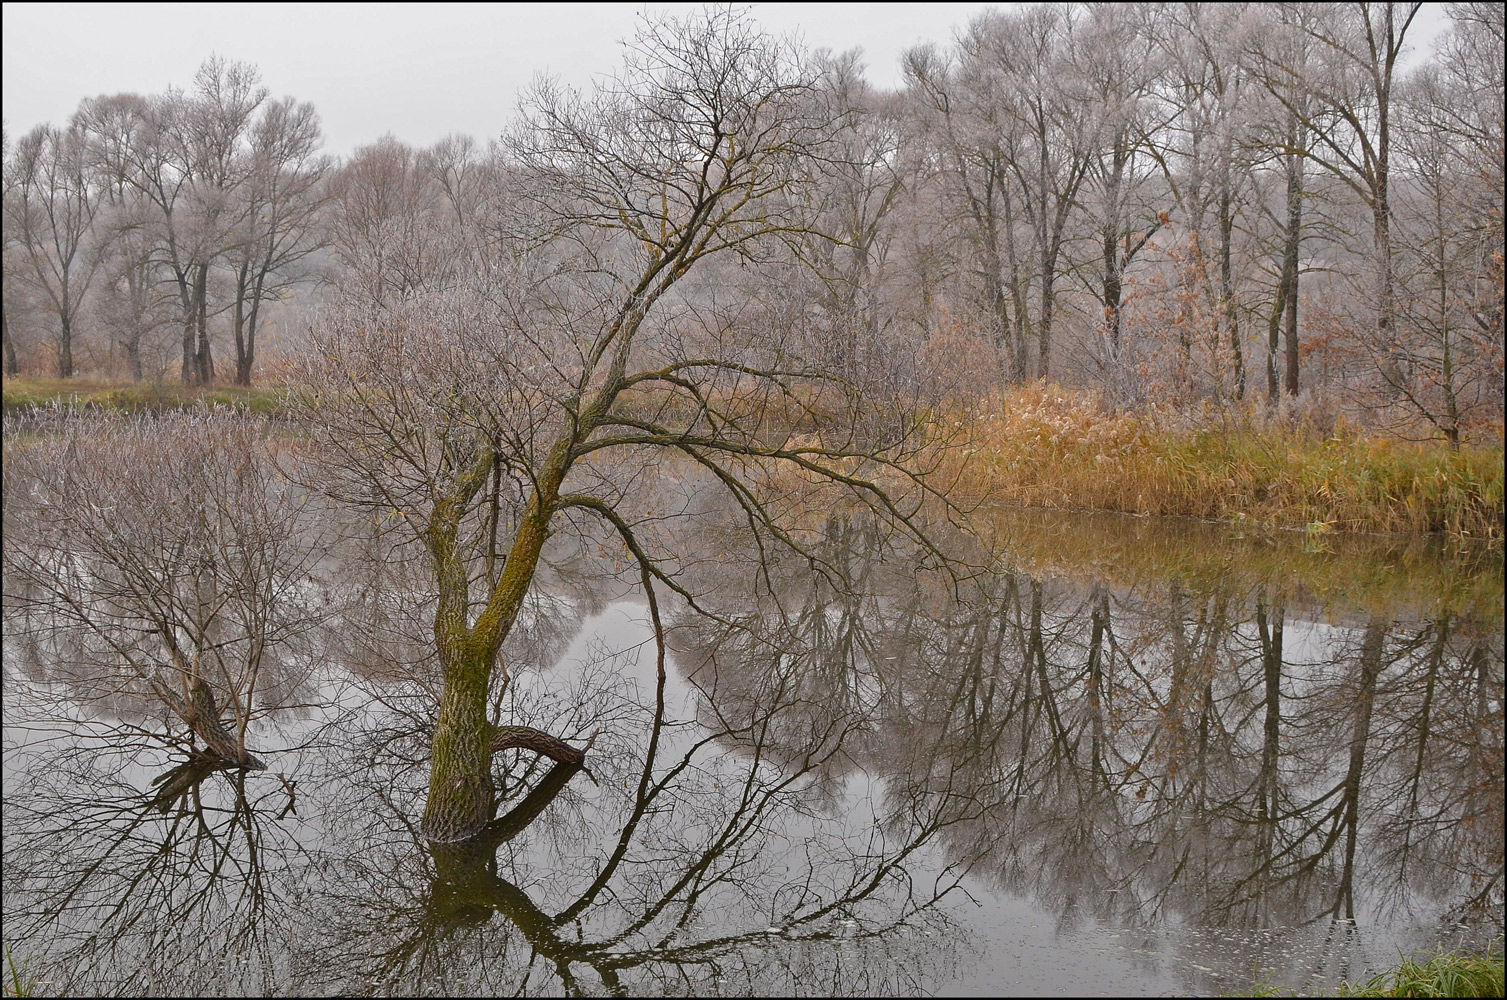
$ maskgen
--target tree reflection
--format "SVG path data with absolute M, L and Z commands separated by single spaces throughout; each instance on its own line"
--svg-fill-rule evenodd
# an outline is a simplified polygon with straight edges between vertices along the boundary
M 592 756 L 595 773 L 564 763 L 529 781 L 515 775 L 507 786 L 528 792 L 473 840 L 438 846 L 408 835 L 364 846 L 359 855 L 383 860 L 347 868 L 332 886 L 330 937 L 304 974 L 323 988 L 343 989 L 353 979 L 384 991 L 424 983 L 451 992 L 681 993 L 787 991 L 818 980 L 838 991 L 914 991 L 918 984 L 907 977 L 938 961 L 935 947 L 923 950 L 903 928 L 940 919 L 929 911 L 956 881 L 949 872 L 923 872 L 914 855 L 937 831 L 940 816 L 880 815 L 870 795 L 848 792 L 839 808 L 812 808 L 809 791 L 822 783 L 826 766 L 841 758 L 854 727 L 837 720 L 773 745 L 805 707 L 792 683 L 767 684 L 725 720 L 708 717 L 704 691 L 682 691 L 668 699 L 662 678 L 651 702 L 636 703 L 630 687 L 593 678 L 590 689 L 611 691 L 620 713 L 609 748 Z M 677 701 L 700 722 L 675 714 Z
M 770 572 L 770 596 L 726 625 L 686 618 L 678 642 L 720 719 L 734 716 L 738 700 L 773 683 L 798 683 L 807 732 L 836 711 L 861 711 L 863 739 L 849 742 L 855 767 L 884 779 L 892 805 L 918 815 L 942 799 L 937 825 L 956 864 L 1056 910 L 1067 927 L 1085 913 L 1105 922 L 1148 923 L 1162 916 L 1217 926 L 1294 926 L 1320 919 L 1384 918 L 1389 908 L 1444 900 L 1450 922 L 1467 916 L 1499 929 L 1502 892 L 1502 650 L 1500 633 L 1444 606 L 1414 625 L 1379 614 L 1327 622 L 1293 612 L 1290 593 L 1225 577 L 1190 587 L 1179 578 L 1074 584 L 1004 568 L 966 583 L 927 577 L 901 550 L 832 514 L 824 538 L 829 548 L 848 547 L 883 569 L 863 578 L 864 590 L 833 592 L 797 565 Z M 825 551 L 820 556 L 839 564 L 856 556 Z
M 279 916 L 290 899 L 286 870 L 302 854 L 287 822 L 295 804 L 292 783 L 265 774 L 252 774 L 210 754 L 195 755 L 153 777 L 144 763 L 162 755 L 149 743 L 122 748 L 117 730 L 107 746 L 28 752 L 8 760 L 5 851 L 6 935 L 10 943 L 48 941 L 47 978 L 62 994 L 175 992 L 185 982 L 216 992 L 265 992 L 275 987 L 268 973 L 277 967 L 284 931 Z
M 787 992 L 817 983 L 835 992 L 916 992 L 951 952 L 918 934 L 942 920 L 933 907 L 956 883 L 957 872 L 934 868 L 921 849 L 966 810 L 949 810 L 947 796 L 905 803 L 860 779 L 836 783 L 825 773 L 850 759 L 849 743 L 863 735 L 862 711 L 825 712 L 814 727 L 794 669 L 721 711 L 704 690 L 655 670 L 647 689 L 623 679 L 640 667 L 619 658 L 568 684 L 516 691 L 509 713 L 567 730 L 607 723 L 593 771 L 521 755 L 502 778 L 503 808 L 478 837 L 458 844 L 432 845 L 405 822 L 423 789 L 423 769 L 404 742 L 422 746 L 424 734 L 376 717 L 365 734 L 329 730 L 304 758 L 297 784 L 320 791 L 295 805 L 292 782 L 266 774 L 226 772 L 213 760 L 196 756 L 155 773 L 141 764 L 163 756 L 146 745 L 134 758 L 40 748 L 13 755 L 27 805 L 11 807 L 6 838 L 7 934 L 14 942 L 49 942 L 48 965 L 69 970 L 59 984 L 72 992 L 115 988 L 121 968 L 139 969 L 128 984 L 144 991 L 186 981 L 210 992 L 411 992 Z

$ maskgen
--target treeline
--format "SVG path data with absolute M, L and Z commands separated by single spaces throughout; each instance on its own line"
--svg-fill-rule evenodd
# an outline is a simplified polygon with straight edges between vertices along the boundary
M 803 54 L 820 69 L 811 117 L 823 134 L 798 137 L 807 177 L 787 191 L 752 191 L 753 199 L 802 198 L 802 229 L 760 249 L 753 275 L 747 254 L 708 266 L 674 324 L 738 316 L 749 344 L 767 336 L 857 383 L 894 389 L 931 385 L 965 398 L 1038 377 L 1093 387 L 1118 408 L 1324 398 L 1382 425 L 1457 442 L 1473 432 L 1500 433 L 1503 409 L 1504 26 L 1500 4 L 1454 4 L 1431 52 L 1403 61 L 1419 30 L 1420 4 L 1044 4 L 980 15 L 946 43 L 906 53 L 904 88 L 886 93 L 866 85 L 857 55 Z M 319 119 L 311 104 L 272 97 L 252 67 L 212 57 L 187 91 L 89 97 L 65 125 L 42 125 L 4 145 L 5 372 L 251 383 L 267 360 L 267 316 L 277 307 L 282 347 L 331 303 L 377 305 L 457 294 L 478 274 L 513 268 L 532 228 L 544 248 L 560 219 L 590 227 L 590 212 L 521 211 L 552 137 L 548 99 L 489 142 L 453 135 L 423 150 L 387 136 L 341 160 L 321 154 Z M 618 192 L 578 191 L 583 204 L 652 199 L 654 183 L 683 183 L 651 155 Z M 609 144 L 652 126 L 624 119 Z M 586 168 L 561 155 L 549 164 L 563 176 Z

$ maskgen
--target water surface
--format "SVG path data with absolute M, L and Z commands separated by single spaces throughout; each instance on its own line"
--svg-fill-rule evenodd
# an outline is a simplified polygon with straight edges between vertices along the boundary
M 680 578 L 701 610 L 665 600 L 668 639 L 662 673 L 644 601 L 587 552 L 562 552 L 510 655 L 512 682 L 497 691 L 498 716 L 594 745 L 583 770 L 510 751 L 498 760 L 499 816 L 478 840 L 440 848 L 419 837 L 429 733 L 421 629 L 405 649 L 400 617 L 424 604 L 399 592 L 332 619 L 324 651 L 255 734 L 268 772 L 197 771 L 127 695 L 102 701 L 7 638 L 4 876 L 5 945 L 55 992 L 125 994 L 1140 994 L 1241 992 L 1254 976 L 1313 991 L 1395 961 L 1397 949 L 1483 944 L 1501 933 L 1503 894 L 1503 648 L 1500 551 L 1399 539 L 1311 538 L 1198 524 L 1001 511 L 991 534 L 997 562 L 955 539 L 962 562 L 947 568 L 858 518 L 832 513 L 812 529 L 810 551 L 854 584 L 836 587 L 807 559 L 778 557 L 761 569 L 725 531 L 686 532 Z

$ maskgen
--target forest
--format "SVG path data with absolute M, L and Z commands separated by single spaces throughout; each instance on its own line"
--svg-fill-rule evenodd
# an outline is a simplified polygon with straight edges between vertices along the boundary
M 1503 27 L 1495 4 L 1449 5 L 1449 26 L 1429 51 L 1406 58 L 1420 4 L 1270 4 L 1249 10 L 1195 4 L 1041 5 L 983 14 L 945 43 L 906 52 L 904 89 L 882 93 L 866 84 L 860 53 L 799 52 L 774 39 L 740 55 L 766 79 L 742 79 L 729 92 L 637 91 L 629 76 L 599 95 L 567 94 L 542 81 L 512 122 L 501 94 L 495 136 L 452 135 L 425 149 L 382 136 L 343 159 L 322 154 L 318 109 L 264 86 L 255 67 L 214 56 L 184 90 L 87 97 L 70 120 L 5 138 L 5 372 L 10 375 L 169 380 L 189 385 L 277 383 L 317 327 L 339 312 L 478 298 L 477 279 L 531 255 L 533 267 L 581 267 L 539 252 L 559 225 L 617 229 L 614 251 L 650 236 L 653 221 L 681 226 L 704 194 L 736 195 L 771 231 L 727 233 L 742 215 L 697 222 L 718 233 L 677 298 L 685 313 L 653 324 L 753 344 L 774 338 L 812 364 L 868 387 L 981 396 L 1037 378 L 1092 390 L 1113 410 L 1282 402 L 1408 436 L 1456 441 L 1501 435 L 1502 396 Z M 719 129 L 758 128 L 777 95 L 782 128 L 739 174 L 699 176 L 722 155 Z

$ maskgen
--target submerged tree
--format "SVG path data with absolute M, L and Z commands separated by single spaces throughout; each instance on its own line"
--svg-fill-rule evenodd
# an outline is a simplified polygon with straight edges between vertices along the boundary
M 127 420 L 73 418 L 58 432 L 36 442 L 6 445 L 6 568 L 7 633 L 37 676 L 57 685 L 69 701 L 102 703 L 116 714 L 151 714 L 154 707 L 170 711 L 217 765 L 258 769 L 265 765 L 247 746 L 248 724 L 299 688 L 302 679 L 291 652 L 323 614 L 304 586 L 320 553 L 307 536 L 307 506 L 277 469 L 257 422 L 226 414 Z
M 389 304 L 359 303 L 318 331 L 302 366 L 308 412 L 321 423 L 331 458 L 330 494 L 396 529 L 396 538 L 422 547 L 431 571 L 434 643 L 443 678 L 432 744 L 432 770 L 423 830 L 434 841 L 461 840 L 480 831 L 493 814 L 492 753 L 520 745 L 569 764 L 584 752 L 544 733 L 488 719 L 488 691 L 507 674 L 498 652 L 517 622 L 550 533 L 605 522 L 635 559 L 657 623 L 656 583 L 690 598 L 669 560 L 657 558 L 627 502 L 647 484 L 705 477 L 731 493 L 761 536 L 799 546 L 764 484 L 785 469 L 786 483 L 825 483 L 906 523 L 914 510 L 872 480 L 876 469 L 899 469 L 905 429 L 867 413 L 841 381 L 804 366 L 769 330 L 743 331 L 720 290 L 686 281 L 713 257 L 736 257 L 755 269 L 809 238 L 815 228 L 803 189 L 828 151 L 842 113 L 817 97 L 823 79 L 791 47 L 760 34 L 744 15 L 725 10 L 647 21 L 628 49 L 626 70 L 587 96 L 546 83 L 536 86 L 505 143 L 517 190 L 511 219 L 491 221 L 500 238 L 479 252 L 466 287 Z

